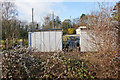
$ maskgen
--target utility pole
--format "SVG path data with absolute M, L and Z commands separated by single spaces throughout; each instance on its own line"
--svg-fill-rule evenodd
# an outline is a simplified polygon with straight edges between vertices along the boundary
M 55 29 L 54 22 L 54 11 L 52 14 L 52 23 L 53 29 Z
M 34 12 L 33 14 L 34 10 L 32 7 L 32 32 L 34 28 Z

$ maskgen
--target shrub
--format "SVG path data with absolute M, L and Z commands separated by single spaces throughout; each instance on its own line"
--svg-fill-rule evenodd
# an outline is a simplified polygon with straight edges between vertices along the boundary
M 64 53 L 60 52 L 54 53 L 52 56 L 48 54 L 48 57 L 47 57 L 41 53 L 40 55 L 36 57 L 34 52 L 29 50 L 29 49 L 23 47 L 23 48 L 16 49 L 8 51 L 3 51 L 3 70 L 2 68 L 3 73 L 2 78 L 5 79 L 31 79 L 52 79 L 71 78 L 88 79 L 93 79 L 94 77 L 88 69 L 86 63 L 87 62 L 82 61 L 82 60 L 66 58 L 64 55 Z M 42 59 L 42 56 L 46 58 Z
M 69 28 L 68 31 L 69 34 L 75 34 L 76 33 L 76 29 L 74 28 Z
M 3 74 L 2 78 L 9 79 L 28 79 L 26 78 L 30 79 L 35 78 L 39 78 L 42 74 L 42 72 L 41 72 L 43 69 L 41 63 L 41 59 L 38 59 L 33 56 L 32 51 L 31 53 L 28 49 L 24 48 L 20 48 L 18 49 L 7 51 L 3 51 L 3 70 L 2 68 L 3 73 L 1 74 Z M 38 71 L 39 71 L 39 73 L 35 73 Z

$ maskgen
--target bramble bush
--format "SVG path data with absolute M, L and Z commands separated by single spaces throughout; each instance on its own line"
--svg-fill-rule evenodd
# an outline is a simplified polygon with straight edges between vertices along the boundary
M 18 48 L 20 49 L 15 49 L 8 51 L 3 51 L 3 63 L 2 61 L 3 65 L 3 69 L 1 70 L 3 70 L 2 74 L 3 74 L 2 78 L 9 79 L 25 79 L 29 78 L 27 79 L 37 78 L 42 75 L 41 71 L 42 73 L 43 67 L 42 69 L 41 61 L 40 59 L 36 59 L 32 54 L 32 52 L 31 52 L 26 48 Z M 40 73 L 36 73 L 36 71 L 40 72 Z
M 14 50 L 4 51 L 2 52 L 3 56 L 3 60 L 2 79 L 31 79 L 63 79 L 68 78 L 85 79 L 93 79 L 95 78 L 93 74 L 92 76 L 92 72 L 89 72 L 87 63 L 81 60 L 76 59 L 72 59 L 68 58 L 65 57 L 63 52 L 59 52 L 52 54 L 54 55 L 49 55 L 49 57 L 47 57 L 43 60 L 42 61 L 42 56 L 40 55 L 37 57 L 34 56 L 35 52 L 31 51 L 28 49 L 24 47 L 23 48 L 13 49 Z

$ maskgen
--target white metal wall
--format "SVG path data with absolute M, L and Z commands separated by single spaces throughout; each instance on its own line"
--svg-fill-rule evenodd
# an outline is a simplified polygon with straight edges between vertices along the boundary
M 29 37 L 29 47 L 32 49 L 36 49 L 40 51 L 41 52 L 55 52 L 59 50 L 63 51 L 62 50 L 62 31 L 42 31 L 38 32 L 30 32 L 28 33 Z

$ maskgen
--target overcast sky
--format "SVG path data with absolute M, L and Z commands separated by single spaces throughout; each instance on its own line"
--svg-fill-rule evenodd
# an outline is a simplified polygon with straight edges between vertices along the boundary
M 19 14 L 19 19 L 29 21 L 27 22 L 31 22 L 32 8 L 34 8 L 34 20 L 38 22 L 42 22 L 43 17 L 50 13 L 52 13 L 54 10 L 54 14 L 60 17 L 61 21 L 62 20 L 72 17 L 70 18 L 75 18 L 80 16 L 82 13 L 87 14 L 91 13 L 92 11 L 96 11 L 98 8 L 98 4 L 97 0 L 74 0 L 74 3 L 73 0 L 65 0 L 67 1 L 63 0 L 43 0 L 45 1 L 41 0 L 16 0 L 15 3 L 17 7 Z M 110 6 L 115 5 L 118 0 L 105 0 L 111 2 L 111 3 L 107 4 Z M 100 1 L 102 0 L 98 0 Z

